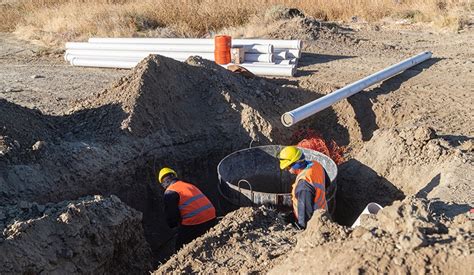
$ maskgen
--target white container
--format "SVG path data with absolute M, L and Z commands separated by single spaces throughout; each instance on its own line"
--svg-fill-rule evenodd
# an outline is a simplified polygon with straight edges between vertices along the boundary
M 355 228 L 355 227 L 360 225 L 361 216 L 364 215 L 368 214 L 371 215 L 376 215 L 382 208 L 383 207 L 376 203 L 371 202 L 373 203 L 369 203 L 351 227 L 351 228 Z

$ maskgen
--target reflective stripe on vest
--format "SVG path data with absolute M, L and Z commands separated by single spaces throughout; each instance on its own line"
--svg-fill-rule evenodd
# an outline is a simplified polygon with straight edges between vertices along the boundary
M 186 225 L 194 225 L 203 223 L 216 218 L 215 209 L 212 204 L 206 196 L 195 186 L 191 184 L 181 181 L 177 181 L 169 186 L 167 190 L 174 191 L 179 194 L 179 202 L 178 207 L 180 212 L 181 218 L 181 224 Z
M 310 184 L 315 190 L 315 196 L 313 202 L 313 210 L 320 209 L 327 209 L 327 204 L 325 196 L 325 174 L 324 169 L 320 163 L 313 161 L 301 172 L 298 175 L 292 187 L 292 197 L 293 211 L 296 218 L 298 218 L 298 200 L 295 193 L 297 184 L 300 180 L 304 180 Z

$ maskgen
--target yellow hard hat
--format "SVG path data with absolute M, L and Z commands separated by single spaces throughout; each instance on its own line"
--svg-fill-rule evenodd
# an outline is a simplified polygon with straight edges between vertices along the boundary
M 294 146 L 288 146 L 286 147 L 280 151 L 279 157 L 280 163 L 280 169 L 284 169 L 291 165 L 297 161 L 299 160 L 302 155 L 302 151 L 296 147 Z
M 163 178 L 167 175 L 169 174 L 173 174 L 176 178 L 177 177 L 177 173 L 172 169 L 167 167 L 163 168 L 162 168 L 159 173 L 157 178 L 160 184 L 161 183 L 162 183 Z

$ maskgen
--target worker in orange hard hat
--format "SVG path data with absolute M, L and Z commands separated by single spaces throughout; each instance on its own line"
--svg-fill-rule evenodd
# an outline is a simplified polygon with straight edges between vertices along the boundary
M 287 146 L 280 151 L 279 155 L 280 165 L 280 169 L 284 169 L 297 176 L 291 191 L 293 211 L 298 226 L 302 228 L 306 228 L 307 223 L 316 209 L 327 209 L 326 194 L 325 186 L 330 180 L 326 172 L 321 164 L 315 161 L 307 161 L 302 151 L 298 148 L 294 146 Z
M 168 225 L 172 228 L 179 226 L 176 242 L 176 249 L 178 250 L 184 245 L 203 234 L 216 224 L 216 212 L 214 207 L 210 201 L 197 187 L 190 183 L 185 182 L 179 179 L 176 172 L 170 168 L 167 167 L 160 170 L 157 176 L 157 180 L 165 188 L 164 197 L 164 206 Z

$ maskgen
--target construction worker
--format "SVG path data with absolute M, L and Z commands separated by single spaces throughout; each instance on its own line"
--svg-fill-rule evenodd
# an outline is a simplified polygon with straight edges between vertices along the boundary
M 329 177 L 321 164 L 315 161 L 307 161 L 302 151 L 294 146 L 287 146 L 281 150 L 279 156 L 281 170 L 287 170 L 291 173 L 297 175 L 296 179 L 292 187 L 291 196 L 292 194 L 292 203 L 294 216 L 297 224 L 300 228 L 304 229 L 316 209 L 327 209 L 325 185 L 329 182 Z
M 194 185 L 183 181 L 177 178 L 177 172 L 167 167 L 160 170 L 157 178 L 159 182 L 165 189 L 164 196 L 164 208 L 168 225 L 172 228 L 179 226 L 177 231 L 176 250 L 200 236 L 216 224 L 216 212 L 214 207 L 208 198 Z

